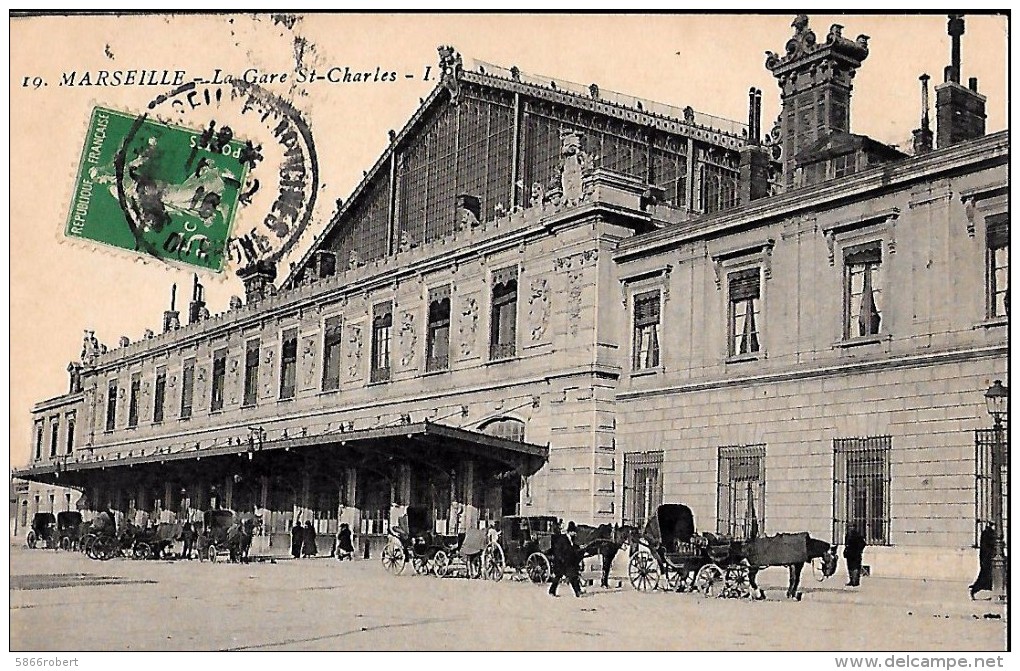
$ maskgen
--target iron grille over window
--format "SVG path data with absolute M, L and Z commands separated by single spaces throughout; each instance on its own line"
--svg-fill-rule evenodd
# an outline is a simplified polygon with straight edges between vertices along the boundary
M 660 292 L 656 290 L 634 295 L 634 319 L 633 368 L 637 370 L 654 368 L 659 365 L 659 354 Z
M 180 415 L 183 420 L 192 417 L 195 374 L 195 360 L 191 358 L 186 360 L 183 365 L 182 374 L 181 409 Z
M 116 422 L 116 412 L 118 388 L 118 383 L 114 380 L 109 382 L 108 386 L 107 397 L 106 431 L 114 431 Z
M 844 335 L 848 338 L 876 335 L 880 333 L 882 317 L 882 284 L 880 271 L 882 262 L 881 241 L 849 248 L 844 253 L 845 272 L 845 308 Z
M 1009 216 L 1004 214 L 991 216 L 986 219 L 987 230 L 988 280 L 988 314 L 989 318 L 1008 316 L 1009 286 Z
M 295 395 L 296 381 L 297 341 L 298 332 L 296 328 L 284 331 L 281 357 L 280 400 L 293 399 Z
M 490 359 L 495 360 L 514 357 L 516 353 L 516 321 L 517 299 L 517 267 L 513 266 L 493 272 L 492 303 L 490 325 Z
M 981 531 L 989 524 L 994 522 L 992 512 L 992 488 L 993 466 L 992 452 L 996 439 L 996 429 L 975 430 L 975 465 L 976 469 L 975 506 L 975 530 L 974 543 L 977 547 Z M 1008 463 L 1004 463 L 1002 467 L 1003 525 L 1003 537 L 1008 539 L 1009 490 L 1008 485 Z M 1004 427 L 999 434 L 999 439 L 1004 442 L 1003 454 L 1008 454 L 1008 432 Z
M 888 545 L 890 516 L 889 507 L 891 436 L 834 439 L 834 542 L 842 542 L 849 528 L 856 527 L 870 545 Z
M 247 341 L 245 354 L 244 373 L 243 406 L 253 406 L 257 404 L 260 355 L 260 340 L 256 339 Z
M 341 316 L 334 316 L 326 319 L 324 327 L 324 345 L 322 391 L 334 391 L 340 388 L 341 361 L 342 321 Z
M 138 423 L 138 418 L 139 400 L 141 385 L 141 373 L 135 373 L 131 375 L 130 384 L 129 412 L 128 421 L 128 427 L 136 427 Z
M 757 267 L 730 273 L 728 280 L 729 298 L 729 322 L 730 326 L 729 355 L 734 356 L 760 352 L 760 269 Z
M 765 445 L 720 447 L 718 459 L 718 511 L 717 532 L 739 539 L 753 539 L 765 532 Z
M 211 410 L 216 411 L 222 410 L 224 403 L 224 389 L 225 381 L 227 349 L 220 349 L 214 353 L 212 369 Z
M 663 485 L 662 476 L 663 454 L 662 450 L 652 452 L 632 452 L 624 454 L 624 523 L 643 529 L 647 521 L 663 501 Z
M 57 456 L 58 444 L 59 420 L 55 419 L 51 421 L 51 435 L 50 456 L 53 457 Z
M 165 367 L 157 368 L 154 389 L 153 423 L 157 423 L 162 422 L 164 418 L 164 410 L 166 394 L 166 382 L 167 370 Z
M 392 322 L 392 302 L 388 301 L 373 306 L 372 353 L 371 382 L 377 382 L 390 380 L 390 357 Z
M 446 370 L 449 366 L 449 340 L 451 307 L 449 286 L 429 290 L 428 330 L 426 360 L 426 371 Z

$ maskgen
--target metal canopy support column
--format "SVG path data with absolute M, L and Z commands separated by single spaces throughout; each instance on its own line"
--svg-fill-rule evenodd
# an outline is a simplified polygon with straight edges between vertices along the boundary
M 478 527 L 479 513 L 478 507 L 475 504 L 475 483 L 476 479 L 475 468 L 475 462 L 472 460 L 462 460 L 459 469 L 459 474 L 462 484 L 462 502 L 464 512 L 462 522 L 462 529 L 474 529 Z

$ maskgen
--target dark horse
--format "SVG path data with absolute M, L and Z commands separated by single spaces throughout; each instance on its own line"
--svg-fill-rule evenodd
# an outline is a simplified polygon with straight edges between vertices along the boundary
M 830 577 L 835 573 L 838 562 L 837 546 L 817 539 L 810 538 L 805 532 L 801 534 L 782 534 L 744 542 L 742 553 L 749 563 L 749 584 L 755 599 L 765 599 L 765 592 L 757 585 L 756 576 L 760 570 L 773 566 L 786 566 L 789 572 L 789 581 L 786 597 L 793 599 L 798 599 L 801 575 L 804 564 L 818 558 L 822 560 L 822 573 L 824 577 Z M 806 544 L 806 556 L 804 552 Z
M 249 517 L 236 522 L 229 527 L 226 534 L 227 544 L 230 555 L 230 561 L 234 563 L 247 563 L 249 552 L 252 542 L 256 523 L 255 519 Z
M 621 526 L 613 525 L 607 523 L 595 527 L 587 525 L 577 525 L 577 542 L 581 549 L 581 559 L 598 555 L 602 557 L 602 571 L 601 586 L 607 588 L 610 570 L 615 556 L 622 547 L 630 543 L 632 538 L 636 532 L 636 528 L 628 525 Z

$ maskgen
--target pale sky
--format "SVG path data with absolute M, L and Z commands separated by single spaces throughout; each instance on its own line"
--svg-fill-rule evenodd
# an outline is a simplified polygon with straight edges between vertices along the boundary
M 10 20 L 11 226 L 11 464 L 28 462 L 31 404 L 67 391 L 66 363 L 79 357 L 83 329 L 95 329 L 98 338 L 112 348 L 122 334 L 136 341 L 147 327 L 158 332 L 172 282 L 179 283 L 178 308 L 190 298 L 191 274 L 61 239 L 89 115 L 96 105 L 137 113 L 163 89 L 147 87 L 57 87 L 62 72 L 104 69 L 183 69 L 194 75 L 211 76 L 214 68 L 238 74 L 252 65 L 266 72 L 294 72 L 294 37 L 307 40 L 306 60 L 325 67 L 421 73 L 427 65 L 437 66 L 436 46 L 451 43 L 464 57 L 580 83 L 732 119 L 746 122 L 748 87 L 763 89 L 763 132 L 768 132 L 779 109 L 778 88 L 763 63 L 766 49 L 783 54 L 793 16 L 491 15 L 308 15 L 290 29 L 263 16 L 225 14 L 212 16 L 48 17 Z M 906 149 L 920 114 L 919 74 L 927 72 L 938 85 L 951 55 L 944 14 L 919 17 L 811 15 L 811 25 L 821 42 L 834 22 L 844 26 L 843 36 L 870 35 L 870 54 L 854 81 L 851 130 Z M 292 100 L 310 123 L 320 165 L 320 193 L 308 240 L 330 219 L 337 197 L 346 199 L 385 148 L 388 129 L 400 129 L 435 83 L 401 77 L 394 83 L 319 84 L 300 91 L 287 84 L 266 87 Z M 962 80 L 978 76 L 980 92 L 987 96 L 988 132 L 1007 128 L 1007 20 L 1001 17 L 966 16 Z M 205 280 L 209 310 L 224 311 L 230 294 L 244 295 L 241 283 L 233 276 Z M 51 84 L 37 89 L 22 82 L 37 75 Z

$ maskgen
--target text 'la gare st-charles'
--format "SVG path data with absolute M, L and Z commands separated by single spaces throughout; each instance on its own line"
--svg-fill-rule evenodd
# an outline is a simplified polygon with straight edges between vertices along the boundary
M 234 81 L 242 81 L 249 84 L 299 83 L 325 82 L 334 84 L 353 83 L 394 82 L 401 77 L 396 70 L 385 70 L 380 66 L 364 69 L 336 66 L 323 71 L 315 69 L 299 69 L 293 72 L 265 72 L 255 68 L 248 68 L 238 76 L 231 75 L 216 67 L 211 77 L 189 77 L 187 70 L 148 70 L 144 69 L 80 71 L 66 71 L 61 74 L 59 85 L 69 87 L 101 86 L 106 87 L 133 86 L 179 86 L 189 81 L 205 84 L 228 84 Z M 434 77 L 431 66 L 426 66 L 421 78 L 428 80 Z M 416 76 L 412 74 L 403 74 L 402 78 L 412 79 Z

